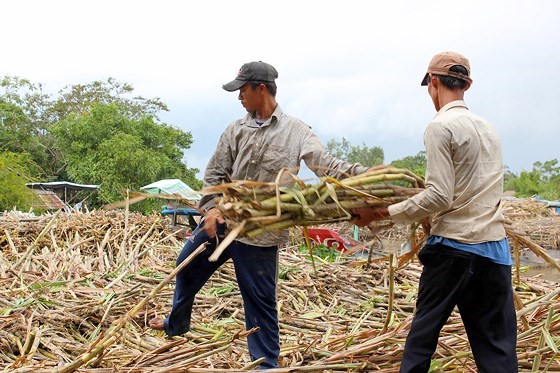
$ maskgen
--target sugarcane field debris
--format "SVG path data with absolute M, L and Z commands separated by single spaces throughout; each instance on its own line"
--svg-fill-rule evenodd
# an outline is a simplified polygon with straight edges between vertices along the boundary
M 180 337 L 168 337 L 147 327 L 148 320 L 155 316 L 165 316 L 170 309 L 173 292 L 175 261 L 183 243 L 170 228 L 168 219 L 159 215 L 147 216 L 120 210 L 46 214 L 34 220 L 7 214 L 0 223 L 0 366 L 3 371 L 18 372 L 151 372 L 155 371 L 222 372 L 257 369 L 258 361 L 252 362 L 247 351 L 246 336 L 256 330 L 245 330 L 242 301 L 236 283 L 233 265 L 228 262 L 215 273 L 196 298 L 191 331 Z M 337 255 L 328 259 L 316 254 L 312 257 L 302 241 L 301 226 L 290 226 L 291 242 L 280 250 L 278 301 L 281 345 L 280 367 L 270 372 L 335 372 L 398 371 L 404 343 L 412 319 L 421 267 L 414 255 L 409 255 L 421 246 L 424 233 L 422 229 L 392 227 L 378 232 L 360 229 L 360 238 L 365 250 L 378 250 L 381 255 Z M 560 289 L 558 282 L 523 275 L 525 269 L 517 261 L 512 274 L 518 320 L 518 355 L 520 371 L 560 371 Z M 558 216 L 536 214 L 537 207 L 528 207 L 504 202 L 512 253 L 530 251 L 552 266 L 557 261 L 549 255 L 558 239 Z M 477 371 L 459 314 L 454 312 L 442 330 L 432 367 L 436 371 Z M 320 224 L 338 226 L 340 235 L 349 230 L 348 219 L 329 223 L 326 218 Z M 381 242 L 412 243 L 408 255 Z M 548 218 L 553 223 L 532 226 L 529 220 Z M 344 203 L 340 192 L 330 193 Z M 277 217 L 276 204 L 270 211 Z

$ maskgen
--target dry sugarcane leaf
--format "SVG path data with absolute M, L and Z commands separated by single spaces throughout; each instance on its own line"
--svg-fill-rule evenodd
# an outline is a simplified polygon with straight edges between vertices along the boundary
M 160 332 L 147 329 L 147 319 L 168 313 L 173 298 L 173 286 L 164 286 L 142 306 L 142 301 L 172 269 L 183 242 L 176 239 L 165 221 L 158 215 L 148 216 L 116 210 L 60 214 L 41 239 L 37 239 L 49 221 L 48 217 L 35 221 L 21 221 L 9 218 L 0 222 L 0 232 L 9 231 L 11 242 L 0 239 L 4 275 L 0 279 L 0 355 L 0 369 L 6 371 L 19 356 L 26 356 L 16 371 L 57 371 L 91 348 L 100 347 L 111 325 L 123 322 L 121 331 L 99 354 L 80 367 L 78 371 L 119 372 L 169 371 L 172 365 L 175 370 L 212 371 L 238 371 L 252 363 L 247 350 L 242 301 L 238 289 L 233 265 L 228 261 L 214 274 L 195 299 L 190 333 L 172 340 L 183 342 L 172 347 L 166 347 L 171 341 Z M 299 244 L 291 243 L 279 252 L 278 304 L 281 347 L 280 371 L 344 371 L 353 372 L 376 371 L 397 371 L 402 357 L 402 348 L 410 326 L 422 268 L 414 257 L 406 265 L 394 269 L 393 316 L 389 321 L 386 332 L 382 333 L 389 307 L 388 260 L 384 258 L 369 263 L 342 256 L 334 261 L 318 260 L 318 272 L 314 274 L 308 253 L 300 251 Z M 530 371 L 536 359 L 535 371 L 560 371 L 560 364 L 547 336 L 542 334 L 543 326 L 556 344 L 560 334 L 560 289 L 557 282 L 538 277 L 526 277 L 521 270 L 520 283 L 514 283 L 518 298 L 518 360 L 521 371 Z M 446 371 L 477 371 L 459 313 L 453 312 L 442 329 L 436 355 L 439 365 Z M 401 242 L 410 237 L 410 227 L 389 227 L 379 234 Z M 37 247 L 27 262 L 28 270 L 12 269 L 36 240 Z M 124 271 L 128 274 L 108 291 L 103 289 Z M 153 359 L 158 348 L 168 354 L 166 359 Z M 127 319 L 127 313 L 141 305 L 138 315 Z M 36 341 L 40 341 L 34 356 L 27 355 Z M 205 352 L 224 347 L 210 357 L 202 357 Z M 123 261 L 133 253 L 134 261 L 123 267 Z M 348 223 L 334 223 L 329 226 L 344 228 Z M 305 319 L 300 316 L 314 313 L 319 317 Z M 367 237 L 369 231 L 362 229 L 359 237 Z M 293 229 L 301 237 L 301 227 Z M 126 236 L 127 245 L 123 248 L 122 242 Z M 33 333 L 39 330 L 40 340 Z M 231 289 L 226 292 L 212 289 Z

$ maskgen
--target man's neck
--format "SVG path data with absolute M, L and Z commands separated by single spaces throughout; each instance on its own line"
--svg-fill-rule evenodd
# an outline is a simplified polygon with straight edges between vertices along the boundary
M 275 100 L 268 100 L 263 103 L 262 107 L 258 108 L 255 112 L 255 119 L 260 120 L 265 120 L 271 117 L 273 113 L 276 108 L 277 104 Z
M 444 89 L 439 92 L 438 98 L 439 104 L 439 108 L 437 108 L 438 111 L 443 107 L 449 103 L 455 101 L 460 100 L 464 100 L 464 91 L 462 90 L 454 89 L 456 90 Z

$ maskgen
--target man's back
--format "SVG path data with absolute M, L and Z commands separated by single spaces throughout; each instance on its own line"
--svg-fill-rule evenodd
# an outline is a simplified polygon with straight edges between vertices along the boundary
M 427 154 L 430 164 L 427 176 L 428 181 L 432 180 L 442 191 L 450 196 L 449 206 L 435 214 L 432 221 L 432 234 L 454 239 L 467 243 L 477 243 L 487 241 L 496 241 L 505 237 L 502 214 L 499 208 L 503 189 L 503 164 L 500 138 L 492 125 L 482 118 L 469 111 L 463 101 L 454 101 L 445 106 L 428 126 L 425 135 Z

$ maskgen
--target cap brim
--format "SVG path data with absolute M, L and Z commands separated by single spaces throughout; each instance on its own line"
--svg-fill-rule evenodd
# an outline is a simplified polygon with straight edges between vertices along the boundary
M 247 83 L 247 82 L 243 80 L 239 80 L 235 79 L 235 80 L 223 85 L 223 89 L 230 92 L 233 92 L 239 89 L 244 85 Z
M 430 76 L 429 78 L 429 73 L 426 73 L 424 77 L 421 82 L 421 86 L 427 86 L 429 84 Z

